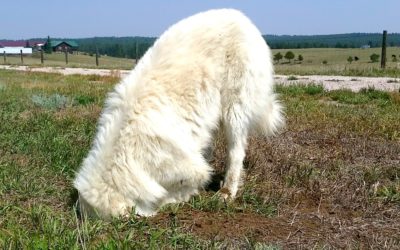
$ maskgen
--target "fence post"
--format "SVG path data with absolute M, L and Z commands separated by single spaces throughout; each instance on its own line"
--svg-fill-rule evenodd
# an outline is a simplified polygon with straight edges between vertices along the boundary
M 99 66 L 99 62 L 98 58 L 99 54 L 98 55 L 98 51 L 96 48 L 96 66 Z
M 23 59 L 23 52 L 21 48 L 20 52 L 21 62 L 22 66 L 24 64 Z
M 41 55 L 41 63 L 43 66 L 44 62 L 44 58 L 43 51 L 43 47 L 40 51 Z
M 6 64 L 6 52 L 4 50 L 3 52 L 4 64 Z
M 386 65 L 386 51 L 387 41 L 386 43 L 387 37 L 387 32 L 385 29 L 383 32 L 382 46 L 381 61 L 381 68 L 384 69 Z
M 64 51 L 65 53 L 65 59 L 67 65 L 68 63 L 68 53 L 66 47 Z

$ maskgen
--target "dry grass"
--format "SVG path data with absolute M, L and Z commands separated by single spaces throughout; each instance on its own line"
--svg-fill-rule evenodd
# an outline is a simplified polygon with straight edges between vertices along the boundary
M 387 70 L 380 70 L 380 61 L 376 63 L 370 63 L 370 55 L 374 53 L 379 54 L 381 53 L 380 48 L 360 49 L 345 49 L 327 48 L 295 49 L 273 50 L 273 55 L 279 52 L 283 55 L 289 50 L 296 54 L 296 58 L 300 53 L 305 59 L 301 62 L 293 62 L 288 65 L 287 60 L 282 59 L 280 63 L 275 64 L 276 73 L 288 75 L 338 75 L 361 76 L 383 76 L 400 77 L 400 63 L 391 61 L 391 55 L 394 54 L 400 57 L 400 48 L 394 47 L 388 47 L 387 52 L 388 57 L 387 64 Z M 351 64 L 346 61 L 349 56 L 353 57 L 357 56 L 360 60 L 354 61 Z M 324 60 L 328 61 L 326 65 L 322 64 Z
M 68 54 L 68 64 L 66 64 L 65 59 L 65 53 L 53 53 L 51 54 L 44 54 L 44 58 L 45 58 L 43 66 L 62 67 L 97 68 L 95 58 L 95 56 L 91 56 L 82 54 Z M 119 58 L 107 56 L 100 56 L 99 59 L 99 64 L 98 68 L 117 69 L 132 69 L 135 64 L 135 60 L 131 59 L 123 58 Z M 24 65 L 28 65 L 34 67 L 38 67 L 42 66 L 39 53 L 35 53 L 29 56 L 24 56 Z M 12 55 L 6 57 L 7 64 L 16 65 L 21 65 L 20 55 Z M 1 58 L 1 63 L 4 63 L 3 58 Z

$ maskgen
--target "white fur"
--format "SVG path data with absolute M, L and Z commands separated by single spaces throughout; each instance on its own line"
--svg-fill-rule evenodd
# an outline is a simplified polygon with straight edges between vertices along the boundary
M 136 213 L 146 216 L 155 214 L 158 208 L 166 203 L 186 201 L 209 181 L 212 169 L 201 155 L 211 141 L 213 132 L 221 122 L 227 138 L 228 162 L 223 190 L 233 198 L 238 189 L 248 134 L 252 131 L 258 131 L 265 135 L 274 133 L 283 122 L 280 106 L 273 93 L 273 71 L 270 50 L 256 27 L 239 10 L 221 9 L 200 13 L 178 22 L 166 31 L 147 52 L 130 75 L 123 80 L 108 97 L 98 125 L 98 131 L 92 147 L 75 179 L 74 184 L 80 195 L 80 201 L 85 211 L 91 212 L 95 211 L 103 217 L 127 214 L 134 208 Z

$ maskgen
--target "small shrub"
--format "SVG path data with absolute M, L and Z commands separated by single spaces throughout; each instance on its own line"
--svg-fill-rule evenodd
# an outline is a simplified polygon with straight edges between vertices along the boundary
M 371 62 L 378 62 L 380 55 L 376 54 L 377 53 L 372 53 L 374 54 L 370 55 Z
M 322 64 L 323 62 L 323 65 L 327 65 L 328 63 L 328 61 L 327 60 L 323 60 Z
M 95 98 L 91 96 L 81 95 L 77 96 L 75 98 L 76 103 L 77 103 L 81 105 L 85 105 L 95 102 Z
M 300 53 L 298 56 L 298 61 L 301 62 L 305 59 L 303 57 Z
M 297 80 L 299 79 L 295 76 L 290 76 L 286 79 L 290 81 L 293 80 Z
M 347 59 L 347 61 L 351 64 L 353 61 L 353 59 L 350 55 Z
M 305 88 L 305 93 L 311 95 L 315 95 L 320 94 L 324 92 L 324 89 L 322 85 L 308 84 Z
M 67 97 L 62 95 L 56 94 L 54 94 L 50 96 L 36 95 L 36 94 L 31 97 L 32 102 L 37 106 L 42 108 L 51 109 L 63 109 L 69 106 L 72 106 L 72 101 Z
M 360 90 L 360 93 L 366 95 L 371 100 L 375 99 L 390 100 L 390 96 L 389 93 L 383 91 L 377 90 L 373 88 L 364 88 Z

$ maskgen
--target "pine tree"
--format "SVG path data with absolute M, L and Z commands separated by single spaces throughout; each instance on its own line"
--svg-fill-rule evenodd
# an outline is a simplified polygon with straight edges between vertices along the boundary
M 52 52 L 51 40 L 49 36 L 48 36 L 47 40 L 43 48 L 45 53 L 51 54 Z

